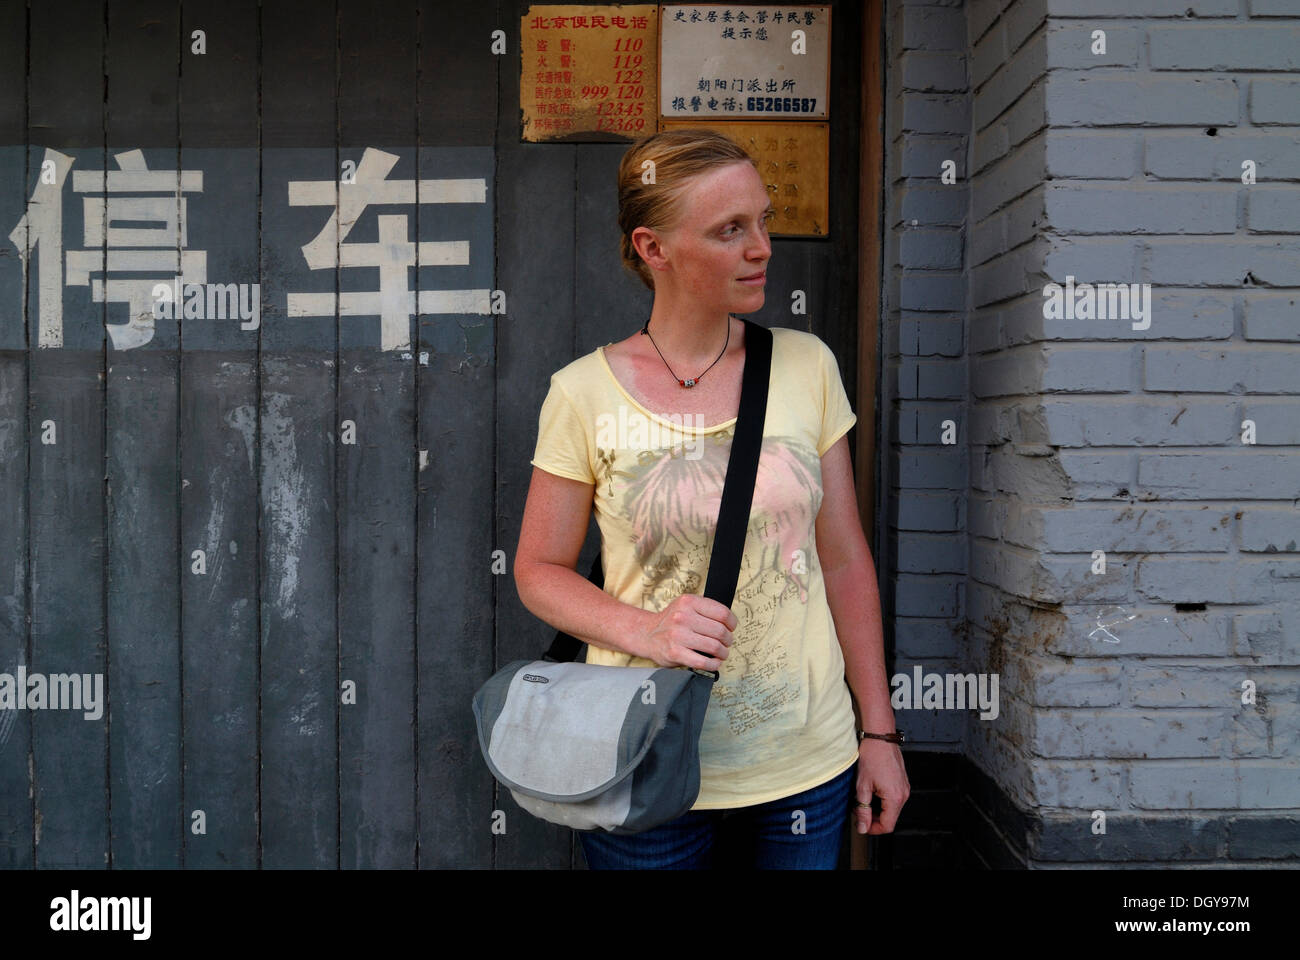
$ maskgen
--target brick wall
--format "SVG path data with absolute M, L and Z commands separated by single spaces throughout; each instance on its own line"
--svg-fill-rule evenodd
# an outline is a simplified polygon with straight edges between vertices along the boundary
M 966 161 L 970 123 L 966 23 L 961 4 L 899 2 L 886 6 L 885 170 L 885 250 L 883 288 L 882 439 L 883 467 L 880 558 L 887 637 L 894 653 L 892 671 L 909 672 L 917 664 L 927 672 L 954 672 L 964 661 L 964 585 L 967 572 L 966 523 L 967 460 L 962 432 L 966 426 L 965 311 L 966 307 L 965 224 L 969 202 Z M 951 711 L 898 711 L 897 724 L 909 737 L 908 766 L 913 789 L 904 821 L 888 843 L 881 844 L 882 865 L 903 867 L 952 862 L 959 854 L 956 838 L 956 779 L 952 762 L 962 748 L 964 717 Z M 942 443 L 943 421 L 953 421 L 958 432 L 955 443 Z M 945 161 L 955 164 L 947 184 L 943 177 Z
M 1039 411 L 1045 375 L 1053 359 L 1017 331 L 1017 316 L 1041 303 L 1047 133 L 1044 115 L 1047 80 L 1046 6 L 1044 0 L 1017 0 L 1009 5 L 994 0 L 967 4 L 972 101 L 968 267 L 969 417 L 963 440 L 971 462 L 967 538 L 969 550 L 967 670 L 999 675 L 999 715 L 990 721 L 963 712 L 967 755 L 976 769 L 986 775 L 1016 808 L 1033 808 L 1039 801 L 1042 768 L 1033 755 L 1030 732 L 1038 680 L 1061 697 L 1063 687 L 1082 682 L 1069 670 L 1048 678 L 1033 649 L 1036 635 L 1053 621 L 1060 597 L 1048 596 L 1038 568 L 1039 530 L 1034 523 L 1037 504 L 1053 505 L 1061 489 L 1060 467 L 1051 463 Z M 989 865 L 1016 866 L 1025 855 L 1025 830 L 989 798 L 989 790 L 963 790 L 962 831 Z M 1019 618 L 1026 630 L 1011 626 Z
M 1300 0 L 975 0 L 959 5 L 891 3 L 889 21 L 885 398 L 887 577 L 895 631 L 895 670 L 997 672 L 999 718 L 982 721 L 971 711 L 899 711 L 899 723 L 929 750 L 959 750 L 957 830 L 986 865 L 1267 862 L 1300 856 L 1300 450 Z M 1151 318 L 1045 317 L 1044 286 L 1074 284 L 1150 284 Z M 958 445 L 939 444 L 942 420 L 957 422 Z M 940 163 L 957 160 L 957 184 L 939 182 Z M 1256 702 L 1242 704 L 1242 680 L 1255 683 Z M 1106 813 L 1106 833 L 1092 832 L 1096 810 Z M 1256 183 L 1243 184 L 1243 162 L 1252 160 Z M 1246 420 L 1254 422 L 1254 443 L 1242 442 Z

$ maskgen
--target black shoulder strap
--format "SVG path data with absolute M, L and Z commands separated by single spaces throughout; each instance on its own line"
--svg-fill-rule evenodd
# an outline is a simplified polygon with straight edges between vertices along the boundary
M 740 403 L 736 420 L 704 594 L 729 606 L 734 598 L 748 525 L 765 421 L 771 367 L 772 335 L 769 329 L 742 318 L 745 325 L 745 356 Z M 559 632 L 543 658 L 567 663 L 576 659 L 583 644 L 567 633 Z M 588 579 L 603 587 L 603 572 L 598 551 Z

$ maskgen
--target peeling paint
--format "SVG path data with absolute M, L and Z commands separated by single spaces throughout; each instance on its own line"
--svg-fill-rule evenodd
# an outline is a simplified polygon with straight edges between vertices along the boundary
M 265 483 L 268 532 L 268 592 L 280 608 L 283 618 L 290 619 L 297 615 L 298 566 L 303 539 L 309 524 L 304 470 L 297 454 L 293 420 L 283 413 L 289 396 L 274 393 L 265 395 L 267 414 L 262 421 L 263 472 L 268 479 Z

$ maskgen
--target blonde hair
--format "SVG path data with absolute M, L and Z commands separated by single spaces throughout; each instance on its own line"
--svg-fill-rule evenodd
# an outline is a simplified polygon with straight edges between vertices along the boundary
M 671 229 L 681 217 L 680 200 L 693 179 L 716 168 L 738 162 L 750 162 L 758 171 L 758 164 L 742 147 L 721 133 L 701 128 L 679 128 L 650 135 L 635 142 L 622 157 L 618 173 L 618 221 L 621 232 L 621 255 L 623 266 L 638 276 L 650 290 L 654 290 L 653 272 L 641 257 L 632 243 L 631 236 L 636 227 L 645 227 L 656 230 Z M 643 163 L 648 160 L 653 162 L 653 183 L 643 182 Z

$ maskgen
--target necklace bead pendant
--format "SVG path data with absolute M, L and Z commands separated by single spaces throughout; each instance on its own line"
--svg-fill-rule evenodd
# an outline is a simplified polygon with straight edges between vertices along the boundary
M 692 378 L 692 379 L 681 380 L 682 386 L 689 388 L 695 386 L 697 381 Z

